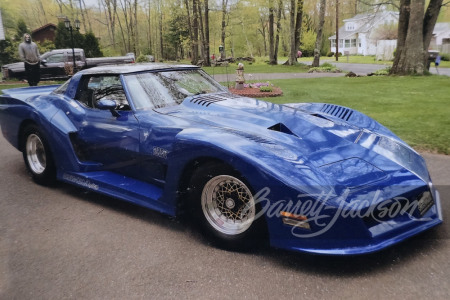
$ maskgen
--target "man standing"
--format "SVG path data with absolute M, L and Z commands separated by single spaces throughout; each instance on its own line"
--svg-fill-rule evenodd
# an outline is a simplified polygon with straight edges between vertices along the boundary
M 38 48 L 36 44 L 31 41 L 31 37 L 28 33 L 24 33 L 24 41 L 19 46 L 19 55 L 25 65 L 25 71 L 29 85 L 32 86 L 36 86 L 40 80 L 40 56 Z

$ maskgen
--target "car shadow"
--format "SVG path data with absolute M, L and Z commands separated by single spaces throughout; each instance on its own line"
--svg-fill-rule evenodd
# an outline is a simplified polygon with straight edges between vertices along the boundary
M 355 277 L 355 276 L 381 272 L 396 267 L 407 264 L 425 255 L 433 252 L 440 248 L 444 247 L 443 239 L 439 237 L 441 228 L 437 227 L 404 241 L 390 247 L 374 253 L 359 255 L 341 256 L 319 255 L 304 253 L 292 252 L 284 250 L 268 248 L 260 250 L 258 254 L 278 265 L 300 272 L 307 273 L 341 277 Z
M 341 256 L 332 256 L 295 252 L 272 248 L 258 240 L 257 246 L 247 249 L 235 250 L 221 249 L 227 251 L 237 252 L 243 255 L 259 256 L 262 260 L 270 261 L 283 267 L 297 272 L 335 276 L 345 276 L 349 277 L 378 272 L 402 265 L 419 258 L 426 253 L 430 253 L 443 246 L 445 228 L 441 225 L 381 251 L 363 255 Z M 213 244 L 198 231 L 196 226 L 185 216 L 175 218 L 125 201 L 86 190 L 66 183 L 58 182 L 55 186 L 62 192 L 81 201 L 85 201 L 99 206 L 131 217 L 182 234 L 188 234 L 189 238 L 206 247 L 219 247 Z

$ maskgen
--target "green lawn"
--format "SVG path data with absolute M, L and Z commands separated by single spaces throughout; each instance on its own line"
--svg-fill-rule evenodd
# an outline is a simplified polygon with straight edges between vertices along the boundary
M 284 95 L 276 98 L 267 98 L 266 100 L 278 103 L 303 102 L 325 102 L 339 104 L 353 108 L 369 115 L 386 126 L 412 146 L 419 150 L 433 151 L 450 155 L 450 78 L 445 76 L 399 77 L 385 77 L 381 77 L 333 78 L 320 78 L 273 80 L 272 83 L 282 88 Z M 14 85 L 0 85 L 0 90 L 10 88 L 26 86 L 26 84 Z
M 269 65 L 265 63 L 255 63 L 251 64 L 247 62 L 243 62 L 246 74 L 257 73 L 305 73 L 309 70 L 309 66 L 301 63 L 297 65 L 293 66 L 281 65 Z M 234 74 L 237 67 L 237 63 L 233 63 L 226 67 L 221 66 L 219 67 L 202 67 L 206 72 L 211 75 L 216 74 L 225 74 L 227 73 Z
M 268 100 L 278 103 L 301 102 L 324 102 L 338 104 L 353 108 L 367 114 L 386 126 L 412 146 L 419 150 L 434 151 L 450 155 L 450 78 L 445 76 L 423 76 L 421 77 L 392 77 L 322 78 L 277 80 L 270 81 L 275 85 L 281 87 L 284 93 L 283 97 L 273 98 Z

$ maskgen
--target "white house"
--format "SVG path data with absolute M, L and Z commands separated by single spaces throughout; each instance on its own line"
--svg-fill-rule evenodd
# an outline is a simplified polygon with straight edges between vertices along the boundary
M 436 23 L 433 31 L 433 35 L 432 39 L 430 43 L 430 49 L 437 50 L 441 52 L 442 53 L 450 53 L 450 23 Z
M 5 35 L 3 25 L 2 18 L 1 9 L 0 12 L 0 40 L 5 40 Z
M 384 37 L 382 36 L 388 34 L 384 31 L 392 30 L 393 26 L 396 33 L 397 29 L 399 16 L 398 12 L 382 10 L 374 13 L 359 14 L 349 19 L 344 19 L 344 25 L 339 30 L 339 53 L 354 55 L 358 54 L 363 55 L 376 55 L 386 52 L 386 47 L 388 47 L 389 51 L 395 49 L 396 44 L 393 39 Z M 336 45 L 336 35 L 329 37 L 331 44 L 331 51 L 335 51 Z M 380 40 L 391 40 L 390 42 L 380 43 Z

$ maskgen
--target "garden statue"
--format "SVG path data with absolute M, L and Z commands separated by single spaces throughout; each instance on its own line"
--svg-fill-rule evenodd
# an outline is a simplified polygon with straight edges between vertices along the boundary
M 240 64 L 239 62 L 238 67 L 236 70 L 236 80 L 235 89 L 240 90 L 242 90 L 244 87 L 245 80 L 244 75 L 244 66 L 241 62 Z

